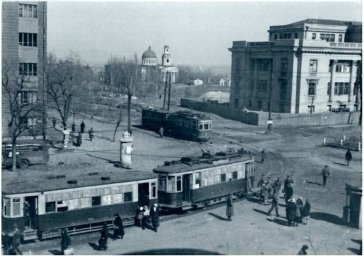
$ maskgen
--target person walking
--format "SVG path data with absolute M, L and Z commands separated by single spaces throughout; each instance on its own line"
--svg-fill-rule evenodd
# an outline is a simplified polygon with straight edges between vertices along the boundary
M 62 229 L 61 236 L 61 241 L 60 245 L 61 247 L 61 251 L 62 255 L 65 255 L 65 251 L 71 246 L 71 240 L 66 229 Z
M 311 205 L 309 199 L 306 199 L 305 205 L 303 206 L 301 216 L 302 214 L 302 221 L 304 225 L 306 225 L 310 215 Z
M 303 206 L 303 198 L 301 197 L 299 198 L 298 198 L 296 202 L 295 217 L 295 225 L 298 226 L 298 224 L 302 222 L 302 218 L 301 213 Z
M 349 164 L 352 159 L 352 155 L 350 149 L 347 149 L 347 151 L 345 155 L 345 159 L 347 164 L 348 167 L 349 165 Z
M 152 221 L 152 225 L 155 232 L 157 232 L 157 230 L 159 226 L 160 223 L 159 218 L 159 211 L 158 204 L 154 204 L 152 208 L 151 209 L 150 213 Z
M 144 225 L 143 221 L 144 215 L 144 209 L 145 208 L 141 207 L 137 210 L 137 225 L 143 229 L 144 229 Z
M 273 209 L 275 210 L 277 218 L 278 216 L 279 218 L 278 202 L 279 198 L 278 197 L 278 193 L 280 192 L 275 191 L 273 194 L 272 202 L 271 207 L 267 214 L 269 216 L 270 216 Z
M 328 175 L 329 177 L 330 175 L 329 169 L 327 165 L 325 165 L 325 166 L 322 170 L 321 174 L 323 178 L 323 186 L 326 186 L 327 179 Z
M 80 130 L 82 134 L 84 133 L 85 129 L 85 124 L 83 120 L 80 125 Z
M 232 196 L 230 193 L 227 198 L 226 209 L 226 215 L 228 220 L 231 221 L 232 216 L 234 216 L 234 208 L 233 203 Z
M 279 194 L 281 187 L 282 183 L 280 179 L 281 178 L 277 178 L 274 182 L 273 186 L 273 190 Z
M 73 134 L 74 133 L 76 132 L 76 125 L 74 121 L 73 122 L 71 126 L 71 130 Z
M 115 215 L 114 226 L 114 235 L 115 239 L 123 239 L 124 234 L 125 234 L 122 220 L 119 214 L 117 214 Z
M 161 138 L 163 138 L 164 132 L 164 128 L 161 126 L 159 130 L 159 134 Z
M 20 244 L 21 244 L 21 240 L 22 234 L 20 230 L 18 228 L 16 224 L 14 227 L 14 231 L 12 239 L 12 250 L 16 252 L 18 254 L 22 255 L 22 253 L 19 248 Z
M 108 231 L 108 228 L 106 222 L 104 222 L 103 225 L 102 230 L 100 232 L 101 236 L 99 240 L 99 249 L 102 250 L 107 250 Z
M 56 121 L 57 123 L 56 118 L 55 119 L 53 116 L 52 121 L 53 128 L 56 128 Z
M 298 255 L 307 255 L 308 246 L 305 244 L 305 246 L 304 244 L 298 253 Z
M 289 199 L 286 205 L 286 215 L 288 226 L 294 226 L 295 216 L 296 205 L 295 200 L 294 198 L 290 199 Z
M 288 200 L 292 198 L 293 194 L 293 188 L 291 184 L 292 183 L 289 183 L 286 189 L 285 194 L 285 200 L 287 204 Z
M 265 152 L 264 148 L 261 152 L 261 163 L 263 163 L 265 159 Z
M 286 195 L 286 190 L 288 186 L 294 183 L 293 179 L 292 179 L 288 174 L 284 182 L 284 191 L 283 191 Z
M 94 131 L 92 127 L 91 127 L 88 132 L 90 141 L 92 141 L 92 140 L 94 136 Z

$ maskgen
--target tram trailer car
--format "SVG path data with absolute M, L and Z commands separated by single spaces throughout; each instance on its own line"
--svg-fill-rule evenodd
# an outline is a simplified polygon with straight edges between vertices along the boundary
M 101 229 L 103 222 L 111 226 L 113 222 L 115 213 L 119 213 L 125 226 L 134 224 L 137 209 L 140 206 L 157 204 L 157 175 L 151 172 L 129 171 L 123 171 L 119 170 L 105 173 L 94 171 L 84 170 L 83 174 L 76 176 L 65 174 L 50 175 L 31 179 L 26 175 L 20 176 L 12 182 L 3 179 L 2 190 L 3 211 L 2 216 L 2 232 L 12 233 L 15 225 L 23 232 L 23 241 L 56 237 L 60 236 L 60 230 L 65 227 L 70 234 L 84 233 Z
M 167 162 L 162 166 L 155 168 L 154 172 L 158 174 L 158 191 L 159 205 L 165 209 L 176 209 L 181 210 L 199 207 L 203 207 L 226 200 L 227 196 L 230 194 L 237 196 L 242 196 L 246 195 L 250 189 L 250 179 L 254 174 L 254 158 L 244 153 L 220 153 L 213 155 L 204 154 L 200 157 L 191 158 L 185 157 L 177 161 Z
M 177 137 L 189 140 L 201 141 L 205 141 L 209 140 L 212 128 L 212 120 L 204 115 L 191 112 L 192 111 L 184 111 L 172 112 L 164 110 L 148 109 L 142 109 L 142 127 L 158 132 L 161 126 L 164 128 L 165 133 Z

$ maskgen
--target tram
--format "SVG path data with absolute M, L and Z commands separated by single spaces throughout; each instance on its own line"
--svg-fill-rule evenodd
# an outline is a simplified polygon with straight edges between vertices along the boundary
M 23 233 L 23 241 L 41 239 L 59 236 L 61 228 L 66 228 L 70 234 L 84 233 L 101 229 L 101 225 L 105 222 L 111 225 L 115 214 L 119 213 L 125 225 L 134 224 L 136 211 L 140 205 L 152 205 L 157 202 L 157 175 L 151 172 L 131 171 L 124 171 L 119 169 L 109 170 L 103 170 L 108 167 L 103 166 L 99 168 L 77 168 L 68 168 L 68 172 L 63 168 L 53 168 L 52 171 L 46 170 L 40 173 L 37 169 L 37 175 L 30 176 L 31 170 L 14 178 L 3 176 L 2 189 L 3 212 L 2 217 L 2 231 L 11 233 L 16 225 Z
M 220 152 L 215 155 L 205 154 L 199 157 L 184 157 L 177 161 L 165 162 L 163 166 L 156 167 L 154 171 L 158 176 L 158 192 L 159 204 L 162 208 L 180 210 L 199 207 L 205 207 L 225 200 L 229 194 L 237 196 L 245 196 L 250 189 L 250 179 L 254 174 L 254 158 L 243 151 L 233 153 L 228 153 Z
M 199 114 L 189 111 L 184 111 L 172 112 L 164 110 L 150 109 L 142 109 L 142 125 L 144 128 L 156 131 L 159 131 L 160 127 L 162 126 L 166 134 L 176 137 L 189 140 L 200 141 L 205 141 L 209 140 L 211 134 L 212 126 L 212 120 L 205 115 Z

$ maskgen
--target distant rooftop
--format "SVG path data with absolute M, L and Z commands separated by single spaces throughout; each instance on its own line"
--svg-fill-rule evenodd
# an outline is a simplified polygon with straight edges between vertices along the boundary
M 353 21 L 332 20 L 326 19 L 316 19 L 310 18 L 308 19 L 307 19 L 292 23 L 291 23 L 287 25 L 296 25 L 308 23 L 311 24 L 315 24 L 332 25 L 359 25 L 363 24 L 361 22 Z

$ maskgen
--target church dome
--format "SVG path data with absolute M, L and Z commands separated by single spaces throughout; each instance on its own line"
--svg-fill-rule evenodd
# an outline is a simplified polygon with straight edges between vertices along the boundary
M 151 50 L 151 47 L 149 46 L 148 50 L 143 53 L 142 57 L 143 59 L 146 58 L 157 58 L 155 52 Z

